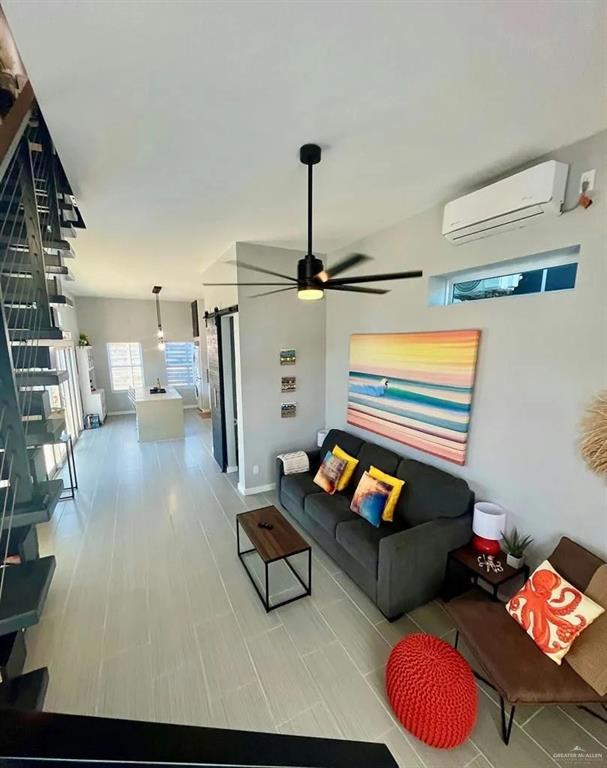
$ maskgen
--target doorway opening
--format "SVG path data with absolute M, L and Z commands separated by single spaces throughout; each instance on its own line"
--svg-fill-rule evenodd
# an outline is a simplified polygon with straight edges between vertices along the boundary
M 207 349 L 209 394 L 212 428 L 212 439 L 213 455 L 222 472 L 237 472 L 239 467 L 238 446 L 239 417 L 237 399 L 237 338 L 238 306 L 205 314 Z

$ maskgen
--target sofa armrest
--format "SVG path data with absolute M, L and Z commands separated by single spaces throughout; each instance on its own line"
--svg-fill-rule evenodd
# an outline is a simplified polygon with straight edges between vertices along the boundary
M 310 467 L 310 472 L 315 474 L 320 464 L 320 449 L 305 452 L 308 456 Z M 282 460 L 278 458 L 276 460 L 276 488 L 278 492 L 280 490 L 281 482 L 284 475 L 284 469 Z
M 377 600 L 379 608 L 389 618 L 395 617 L 434 598 L 439 592 L 444 579 L 448 552 L 466 544 L 471 539 L 471 515 L 467 514 L 456 518 L 439 518 L 399 532 L 381 539 L 379 545 Z

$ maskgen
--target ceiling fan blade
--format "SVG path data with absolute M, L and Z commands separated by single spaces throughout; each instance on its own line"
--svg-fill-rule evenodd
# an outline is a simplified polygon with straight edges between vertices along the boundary
M 389 289 L 378 289 L 362 287 L 336 285 L 324 284 L 321 288 L 328 290 L 334 290 L 343 291 L 364 293 L 371 294 L 385 294 L 389 292 Z
M 228 263 L 261 273 L 283 278 L 296 283 L 297 279 L 296 278 L 277 272 L 253 265 L 239 261 L 231 261 L 226 263 Z
M 277 282 L 270 282 L 266 283 L 262 282 L 225 282 L 204 282 L 203 285 L 206 286 L 286 286 L 295 287 L 291 283 Z
M 346 257 L 340 261 L 317 274 L 314 277 L 324 283 L 329 280 L 361 263 L 372 260 L 372 257 L 358 253 L 353 253 Z
M 347 278 L 340 278 L 336 280 L 330 280 L 322 287 L 328 287 L 332 285 L 346 285 L 370 282 L 405 279 L 423 277 L 423 272 L 419 270 L 414 271 L 389 273 L 368 275 Z
M 298 286 L 290 286 L 288 287 L 270 291 L 256 294 L 250 296 L 247 298 L 256 298 L 287 291 L 296 290 Z

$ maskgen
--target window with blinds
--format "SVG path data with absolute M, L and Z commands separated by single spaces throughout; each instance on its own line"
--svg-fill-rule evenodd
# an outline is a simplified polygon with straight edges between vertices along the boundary
M 194 385 L 194 344 L 191 342 L 166 342 L 165 347 L 165 359 L 168 385 L 173 387 Z
M 107 348 L 112 392 L 119 392 L 126 391 L 130 388 L 143 387 L 144 381 L 141 344 L 137 342 L 129 343 L 108 343 Z

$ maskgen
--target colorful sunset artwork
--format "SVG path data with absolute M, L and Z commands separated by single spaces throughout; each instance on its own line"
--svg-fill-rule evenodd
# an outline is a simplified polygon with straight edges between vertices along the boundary
M 359 334 L 351 336 L 347 415 L 348 423 L 461 465 L 465 464 L 473 392 L 480 334 L 480 330 L 458 330 L 453 331 L 382 334 Z

